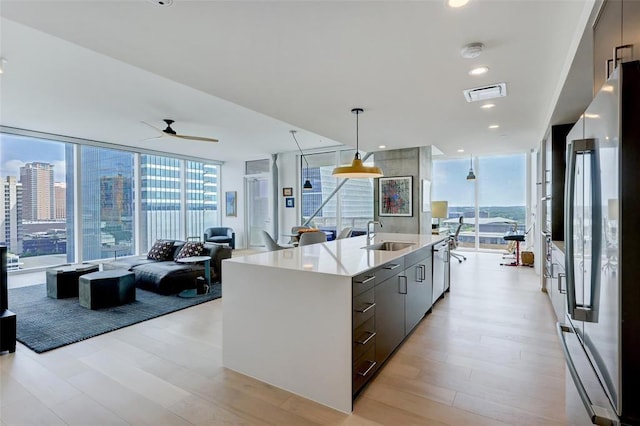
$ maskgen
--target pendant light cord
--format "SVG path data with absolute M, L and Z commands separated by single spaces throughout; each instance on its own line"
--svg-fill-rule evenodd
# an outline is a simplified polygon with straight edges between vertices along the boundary
M 308 179 L 308 171 L 309 165 L 303 152 L 299 144 L 295 135 L 296 131 L 295 130 L 291 130 L 290 132 L 292 135 L 301 154 L 301 156 L 304 160 L 307 166 L 305 176 L 306 174 L 306 179 Z
M 359 146 L 359 114 L 363 112 L 363 109 L 359 108 L 354 108 L 350 111 L 355 114 L 356 114 L 356 152 L 355 157 L 356 159 L 360 159 Z

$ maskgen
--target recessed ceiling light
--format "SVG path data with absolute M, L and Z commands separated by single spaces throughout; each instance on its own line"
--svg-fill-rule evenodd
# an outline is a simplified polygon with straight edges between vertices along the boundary
M 495 104 L 489 103 L 487 104 L 485 104 L 480 107 L 483 109 L 490 109 L 495 107 Z
M 459 8 L 464 6 L 470 1 L 468 0 L 447 0 L 447 5 L 452 8 Z
M 495 124 L 491 125 L 487 128 L 492 129 L 496 129 L 500 127 L 499 125 Z
M 458 153 L 462 153 L 466 150 L 462 149 L 458 149 L 457 151 Z
M 379 147 L 377 148 L 381 149 L 385 149 L 386 147 L 386 145 L 379 145 Z
M 469 71 L 469 75 L 471 75 L 475 76 L 484 74 L 488 72 L 489 68 L 485 66 L 481 66 L 473 69 Z
M 168 7 L 172 5 L 173 4 L 173 0 L 148 0 L 152 3 L 158 6 L 163 7 Z

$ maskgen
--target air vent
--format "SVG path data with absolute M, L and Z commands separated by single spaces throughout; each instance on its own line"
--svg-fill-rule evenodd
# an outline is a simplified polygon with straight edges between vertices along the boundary
M 464 96 L 467 102 L 471 102 L 482 101 L 495 98 L 503 97 L 507 96 L 506 83 L 499 83 L 476 88 L 468 89 L 463 91 Z

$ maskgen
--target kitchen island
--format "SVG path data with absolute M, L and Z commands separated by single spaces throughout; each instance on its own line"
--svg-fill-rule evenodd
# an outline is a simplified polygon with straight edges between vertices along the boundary
M 432 253 L 433 247 L 448 237 L 437 235 L 424 235 L 377 233 L 371 244 L 395 242 L 391 250 L 372 250 L 363 248 L 367 243 L 365 236 L 351 238 L 224 260 L 223 321 L 223 366 L 349 414 L 354 397 L 388 357 L 431 308 L 433 302 L 447 286 L 440 285 L 433 295 L 432 268 L 437 253 Z M 448 265 L 448 249 L 439 258 Z

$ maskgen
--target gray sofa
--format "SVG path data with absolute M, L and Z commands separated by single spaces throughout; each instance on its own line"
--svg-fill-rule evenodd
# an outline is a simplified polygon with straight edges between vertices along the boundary
M 174 294 L 186 289 L 195 287 L 196 278 L 204 275 L 204 266 L 200 264 L 178 263 L 173 260 L 161 261 L 149 259 L 145 256 L 121 258 L 114 261 L 102 264 L 105 270 L 116 269 L 125 269 L 134 273 L 136 287 L 165 295 Z M 212 283 L 221 281 L 222 275 L 222 259 L 231 258 L 231 248 L 222 245 L 213 243 L 204 243 L 207 255 L 211 256 L 210 269 Z M 173 253 L 174 258 L 184 244 L 184 241 L 175 241 Z

